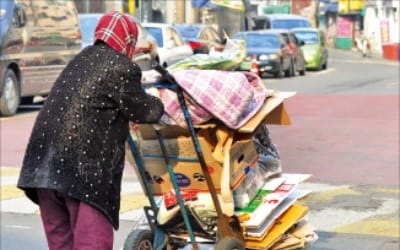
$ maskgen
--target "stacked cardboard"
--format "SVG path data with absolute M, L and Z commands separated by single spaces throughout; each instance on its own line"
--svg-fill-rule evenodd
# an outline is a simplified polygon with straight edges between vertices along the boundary
M 306 243 L 310 244 L 311 240 L 316 240 L 316 235 L 312 226 L 307 223 L 306 217 L 308 213 L 308 208 L 297 201 L 308 194 L 308 190 L 303 190 L 299 187 L 301 183 L 310 177 L 310 175 L 304 174 L 287 174 L 283 173 L 277 177 L 271 177 L 259 191 L 256 197 L 246 206 L 239 209 L 235 214 L 240 218 L 243 228 L 246 246 L 247 249 L 292 249 L 293 245 L 297 249 L 306 247 Z M 301 243 L 304 246 L 300 247 Z
M 252 138 L 257 129 L 262 123 L 286 125 L 290 125 L 290 120 L 284 105 L 284 100 L 294 95 L 294 92 L 278 92 L 267 98 L 264 104 L 256 115 L 235 132 L 232 144 L 229 151 L 229 168 L 230 178 L 229 180 L 231 189 L 235 190 L 243 180 L 251 168 L 255 165 L 259 158 L 258 153 Z M 208 192 L 208 186 L 204 179 L 194 146 L 189 132 L 184 128 L 176 126 L 169 126 L 160 131 L 163 137 L 170 163 L 173 166 L 176 177 L 181 190 L 189 190 L 197 192 Z M 140 133 L 134 135 L 140 150 L 148 176 L 146 180 L 151 186 L 154 195 L 162 195 L 168 192 L 173 188 L 163 156 L 154 128 L 150 125 L 140 125 L 139 128 Z M 196 127 L 197 135 L 202 151 L 203 156 L 208 168 L 210 174 L 217 191 L 220 191 L 223 168 L 223 162 L 216 152 L 219 145 L 218 132 L 223 125 L 216 123 L 211 123 Z
M 222 144 L 221 124 L 211 123 L 196 127 L 197 136 L 207 168 L 219 197 L 224 213 L 231 215 L 235 214 L 239 218 L 244 234 L 246 249 L 290 249 L 304 247 L 317 238 L 312 227 L 305 219 L 309 208 L 296 202 L 308 192 L 299 188 L 300 184 L 311 176 L 304 174 L 287 174 L 282 172 L 281 166 L 268 166 L 265 156 L 260 153 L 259 142 L 254 140 L 256 134 L 264 124 L 290 125 L 290 120 L 284 105 L 284 100 L 295 94 L 290 92 L 278 92 L 266 99 L 260 111 L 243 126 L 228 136 L 231 141 L 227 151 L 226 138 Z M 200 225 L 214 230 L 210 225 L 216 219 L 212 201 L 207 183 L 204 178 L 191 137 L 187 130 L 180 127 L 169 126 L 161 131 L 169 160 L 183 199 L 191 212 L 196 214 Z M 146 175 L 144 180 L 139 178 L 143 186 L 144 181 L 149 184 L 154 195 L 160 199 L 160 207 L 157 219 L 160 224 L 168 223 L 179 211 L 178 203 L 163 155 L 153 127 L 149 125 L 141 125 L 136 136 L 144 164 Z M 225 155 L 217 153 L 223 148 Z

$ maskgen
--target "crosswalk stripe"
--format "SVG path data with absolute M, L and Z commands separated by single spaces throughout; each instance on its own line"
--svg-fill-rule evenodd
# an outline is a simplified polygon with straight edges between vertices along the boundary
M 124 213 L 128 211 L 137 209 L 141 209 L 145 206 L 149 205 L 148 199 L 145 195 L 141 194 L 127 194 L 121 196 L 121 202 L 120 213 Z
M 25 197 L 20 197 L 22 198 L 18 198 L 6 200 L 2 200 L 0 204 L 1 208 L 1 212 L 6 212 L 25 213 L 29 213 L 29 214 L 33 213 L 37 213 L 39 207 L 27 198 Z
M 387 237 L 400 238 L 399 224 L 400 222 L 399 218 L 395 219 L 388 219 L 387 216 L 380 215 L 378 216 L 373 216 L 360 221 L 355 222 L 341 227 L 336 228 L 334 231 L 338 233 L 350 233 L 357 232 L 361 234 L 377 235 Z
M 16 185 L 2 185 L 1 188 L 0 194 L 1 200 L 7 200 L 15 198 L 24 197 L 24 192 L 20 189 L 17 188 Z
M 15 176 L 19 175 L 20 171 L 20 169 L 15 167 L 0 167 L 0 175 L 1 177 L 6 176 Z
M 314 209 L 310 210 L 309 219 L 310 223 L 315 226 L 318 230 L 342 233 L 353 233 L 372 234 L 390 237 L 399 237 L 399 222 L 398 213 L 399 203 L 398 196 L 400 192 L 398 188 L 380 187 L 371 187 L 374 192 L 374 201 L 376 206 L 368 209 L 359 210 L 356 206 L 353 210 L 351 207 L 337 207 L 337 203 L 343 202 L 341 197 L 351 197 L 358 202 L 365 201 L 365 197 L 364 189 L 357 186 L 347 185 L 333 185 L 321 183 L 310 183 L 306 182 L 302 184 L 302 189 L 310 190 L 311 194 L 303 201 Z M 38 206 L 24 196 L 23 192 L 16 187 L 19 173 L 19 168 L 10 168 L 0 167 L 1 181 L 0 197 L 1 199 L 0 204 L 1 212 L 6 212 L 28 214 L 39 214 L 39 210 Z M 143 192 L 140 183 L 133 172 L 124 174 L 122 182 L 121 194 L 120 220 L 133 221 L 138 221 L 145 218 L 144 214 L 143 207 L 149 205 L 148 197 Z M 340 216 L 340 220 L 336 219 Z
M 1 200 L 0 202 L 1 212 L 28 213 L 35 214 L 39 214 L 39 210 L 38 206 L 28 199 L 25 195 L 23 191 L 16 186 L 19 178 L 20 169 L 15 167 L 0 167 L 0 185 L 1 183 L 0 196 Z M 141 185 L 134 176 L 134 173 L 125 173 L 122 181 L 121 194 L 121 207 L 120 209 L 121 219 L 128 220 L 137 220 L 143 216 L 143 207 L 149 205 L 148 198 L 143 194 Z

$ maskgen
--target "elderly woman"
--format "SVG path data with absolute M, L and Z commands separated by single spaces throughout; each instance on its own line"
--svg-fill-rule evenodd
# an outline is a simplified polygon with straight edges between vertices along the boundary
M 134 53 L 138 32 L 137 24 L 127 15 L 113 11 L 105 14 L 100 20 L 95 30 L 95 41 L 93 45 L 86 48 L 70 61 L 57 80 L 37 117 L 25 155 L 18 185 L 32 201 L 39 205 L 48 244 L 51 250 L 78 249 L 92 250 L 112 249 L 113 241 L 113 228 L 117 231 L 119 224 L 120 192 L 124 163 L 125 143 L 129 130 L 129 121 L 136 123 L 157 123 L 164 111 L 162 101 L 145 93 L 141 85 L 141 70 L 131 59 Z

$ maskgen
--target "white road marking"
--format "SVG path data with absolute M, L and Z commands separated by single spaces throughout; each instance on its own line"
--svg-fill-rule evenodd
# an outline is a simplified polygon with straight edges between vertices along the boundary
M 336 69 L 331 67 L 332 68 L 328 68 L 324 70 L 310 72 L 309 75 L 314 77 L 320 75 L 330 73 L 334 71 L 336 71 Z
M 380 207 L 374 210 L 367 210 L 363 211 L 348 209 L 327 207 L 321 210 L 317 211 L 310 211 L 309 218 L 309 222 L 314 226 L 320 230 L 325 231 L 331 231 L 336 228 L 354 223 L 374 216 L 383 215 L 387 215 L 393 213 L 398 209 L 399 201 L 392 199 L 385 199 Z
M 131 182 L 133 181 L 122 181 L 121 190 L 121 194 L 126 194 L 139 193 L 143 193 L 142 187 L 139 181 Z
M 337 62 L 351 63 L 362 64 L 376 64 L 392 66 L 399 66 L 399 63 L 395 61 L 380 61 L 368 59 L 362 58 L 358 59 L 330 59 L 330 61 Z
M 2 199 L 0 203 L 1 212 L 7 212 L 29 214 L 39 214 L 39 207 L 34 203 L 24 196 L 22 197 L 14 191 L 15 194 L 10 197 L 10 193 L 6 196 L 1 197 Z M 124 196 L 143 194 L 142 187 L 139 181 L 135 180 L 132 180 L 132 173 L 124 174 L 124 177 L 122 181 L 121 191 L 121 195 Z M 10 191 L 19 190 L 16 186 L 19 176 L 19 172 L 15 171 L 5 171 L 0 175 L 0 180 L 1 186 L 7 189 L 1 191 Z M 121 214 L 121 220 L 138 220 L 144 216 L 143 208 L 137 209 L 131 209 Z M 4 167 L 5 170 L 8 168 Z M 11 169 L 14 170 L 15 168 Z
M 394 87 L 395 86 L 399 86 L 400 84 L 400 82 L 391 82 L 389 83 L 385 83 L 384 87 L 386 88 L 390 88 L 390 89 Z
M 19 176 L 0 176 L 0 182 L 2 186 L 9 185 L 16 185 L 16 184 L 18 180 Z
M 5 225 L 6 228 L 10 228 L 21 229 L 30 229 L 33 228 L 29 226 L 15 225 Z
M 144 211 L 143 209 L 137 209 L 129 211 L 120 214 L 120 220 L 129 220 L 138 221 L 145 217 Z
M 11 212 L 26 213 L 30 214 L 35 213 L 39 210 L 39 207 L 34 203 L 24 196 L 23 198 L 19 198 L 7 200 L 3 200 L 0 202 L 1 212 Z

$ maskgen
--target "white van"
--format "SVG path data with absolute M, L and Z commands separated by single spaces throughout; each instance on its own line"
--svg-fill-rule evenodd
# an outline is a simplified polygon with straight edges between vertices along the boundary
M 47 96 L 54 82 L 64 67 L 81 49 L 81 32 L 76 7 L 73 1 L 21 0 L 1 0 L 0 9 L 0 116 L 10 116 L 15 114 L 21 102 L 31 103 L 34 96 Z

